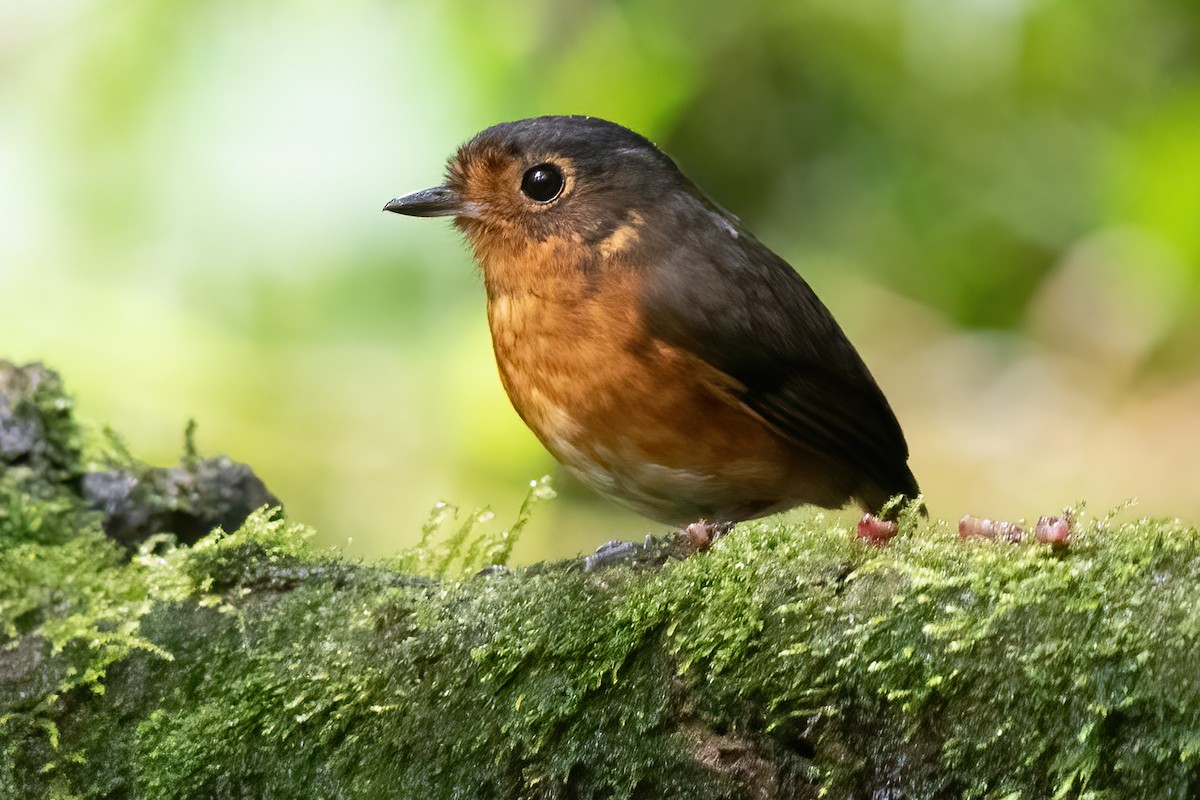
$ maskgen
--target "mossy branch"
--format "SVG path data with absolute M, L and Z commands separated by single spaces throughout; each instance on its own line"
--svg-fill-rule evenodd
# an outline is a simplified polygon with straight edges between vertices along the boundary
M 0 797 L 521 798 L 1193 797 L 1200 791 L 1200 535 L 1180 522 L 1077 519 L 1071 546 L 1057 553 L 1035 543 L 965 542 L 943 524 L 909 521 L 888 548 L 873 547 L 820 515 L 739 526 L 702 555 L 674 559 L 671 541 L 654 541 L 616 565 L 585 571 L 579 560 L 438 579 L 411 569 L 469 559 L 437 551 L 432 533 L 422 552 L 386 564 L 359 564 L 312 546 L 304 530 L 267 509 L 252 513 L 236 531 L 202 537 L 189 547 L 151 536 L 131 551 L 105 534 L 106 515 L 80 491 L 80 438 L 68 414 L 41 421 L 41 455 L 12 457 L 0 415 Z M 0 413 L 21 420 L 65 397 L 8 390 L 0 367 Z

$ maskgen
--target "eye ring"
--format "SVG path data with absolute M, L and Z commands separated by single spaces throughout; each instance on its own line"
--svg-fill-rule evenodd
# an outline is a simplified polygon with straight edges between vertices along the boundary
M 523 194 L 535 202 L 541 204 L 547 204 L 558 198 L 561 194 L 565 184 L 565 179 L 560 169 L 551 163 L 541 163 L 530 168 L 524 173 L 521 183 L 521 190 Z

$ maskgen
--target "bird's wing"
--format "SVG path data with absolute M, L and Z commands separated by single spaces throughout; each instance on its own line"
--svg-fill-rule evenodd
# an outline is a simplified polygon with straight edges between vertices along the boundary
M 674 227 L 689 232 L 682 240 L 657 242 L 656 253 L 671 252 L 671 256 L 648 270 L 642 295 L 644 315 L 650 334 L 692 352 L 745 387 L 741 400 L 790 440 L 870 477 L 882 491 L 915 496 L 918 487 L 907 465 L 908 448 L 897 419 L 869 371 L 832 316 L 805 281 L 786 262 L 718 210 L 706 207 L 703 211 L 715 217 Z

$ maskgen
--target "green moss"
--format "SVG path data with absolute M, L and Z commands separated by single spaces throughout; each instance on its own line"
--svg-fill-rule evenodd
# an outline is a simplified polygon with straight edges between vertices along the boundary
M 703 760 L 703 748 L 718 738 L 769 765 L 771 787 L 819 787 L 830 797 L 855 797 L 891 784 L 910 796 L 1186 797 L 1194 790 L 1200 755 L 1200 689 L 1193 666 L 1200 626 L 1200 537 L 1180 523 L 1083 521 L 1069 551 L 1061 557 L 1038 545 L 963 541 L 939 524 L 909 530 L 886 549 L 871 548 L 817 514 L 796 523 L 744 525 L 702 555 L 651 569 L 623 566 L 587 573 L 575 563 L 441 582 L 347 562 L 309 546 L 307 532 L 264 510 L 232 534 L 217 533 L 190 549 L 144 550 L 129 561 L 103 537 L 96 518 L 62 499 L 34 499 L 0 480 L 0 619 L 10 652 L 45 641 L 36 672 L 53 676 L 18 702 L 6 697 L 3 786 L 12 796 L 171 797 L 228 796 L 253 785 L 261 796 L 539 796 L 552 797 L 743 796 L 751 779 Z
M 0 474 L 0 798 L 362 797 L 501 798 L 785 797 L 1188 798 L 1200 793 L 1200 592 L 1200 534 L 1177 521 L 1093 519 L 1077 512 L 1074 540 L 1064 553 L 1038 545 L 962 540 L 943 523 L 904 518 L 903 533 L 884 549 L 860 543 L 847 528 L 818 513 L 740 526 L 702 555 L 664 562 L 669 546 L 653 541 L 635 560 L 589 572 L 578 561 L 501 570 L 509 540 L 471 522 L 440 539 L 432 521 L 424 547 L 389 562 L 366 566 L 312 546 L 308 531 L 263 508 L 235 532 L 216 532 L 190 548 L 153 538 L 131 556 L 105 538 L 98 515 L 84 509 L 51 458 L 44 473 L 22 464 Z
M 0 403 L 5 423 L 0 433 L 0 468 L 10 466 L 4 462 L 11 458 L 19 464 L 5 470 L 11 480 L 21 477 L 30 493 L 42 486 L 51 486 L 76 476 L 80 472 L 84 437 L 73 418 L 74 401 L 65 391 L 59 375 L 37 364 L 20 369 L 0 358 Z
M 458 517 L 458 508 L 443 502 L 435 505 L 421 530 L 421 536 L 416 547 L 392 559 L 389 563 L 397 570 L 443 578 L 455 578 L 492 568 L 505 568 L 515 545 L 538 503 L 550 501 L 556 496 L 549 475 L 531 482 L 512 526 L 495 534 L 487 527 L 496 517 L 490 509 L 475 509 L 449 534 L 444 533 L 447 524 Z

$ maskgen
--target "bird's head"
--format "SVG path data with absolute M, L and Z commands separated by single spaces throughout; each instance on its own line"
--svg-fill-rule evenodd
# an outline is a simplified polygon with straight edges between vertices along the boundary
M 499 124 L 484 130 L 460 148 L 449 162 L 445 184 L 392 199 L 384 209 L 412 216 L 452 216 L 472 246 L 487 278 L 512 260 L 546 261 L 530 257 L 530 252 L 555 250 L 557 262 L 568 261 L 574 269 L 587 269 L 590 262 L 634 243 L 646 221 L 670 212 L 673 205 L 695 206 L 699 193 L 670 160 L 647 139 L 619 125 L 596 118 L 552 116 Z

